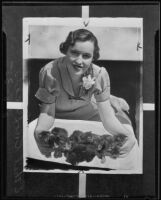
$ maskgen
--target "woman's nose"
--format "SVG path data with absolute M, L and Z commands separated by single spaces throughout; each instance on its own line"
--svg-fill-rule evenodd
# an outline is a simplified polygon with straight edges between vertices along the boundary
M 76 58 L 75 62 L 76 60 L 76 64 L 81 65 L 83 62 L 82 56 L 80 55 Z

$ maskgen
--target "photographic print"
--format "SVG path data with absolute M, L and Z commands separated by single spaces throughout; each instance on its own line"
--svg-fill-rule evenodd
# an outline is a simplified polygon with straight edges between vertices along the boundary
M 158 2 L 105 2 L 84 4 L 75 2 L 71 3 L 55 2 L 7 2 L 2 4 L 3 58 L 3 68 L 2 85 L 7 88 L 2 106 L 5 110 L 5 101 L 7 110 L 2 113 L 6 129 L 2 133 L 2 147 L 3 151 L 2 160 L 2 198 L 39 198 L 43 199 L 72 198 L 88 198 L 131 199 L 159 199 L 159 141 L 159 104 L 158 100 L 159 88 L 159 35 L 160 31 L 159 24 L 159 17 L 160 11 Z
M 142 92 L 143 58 L 143 18 L 114 18 L 110 17 L 102 18 L 90 18 L 84 22 L 82 18 L 68 18 L 44 17 L 36 18 L 33 17 L 29 18 L 23 18 L 23 96 L 24 102 L 23 125 L 23 172 L 66 173 L 77 173 L 82 170 L 84 173 L 103 174 L 143 174 L 143 96 Z

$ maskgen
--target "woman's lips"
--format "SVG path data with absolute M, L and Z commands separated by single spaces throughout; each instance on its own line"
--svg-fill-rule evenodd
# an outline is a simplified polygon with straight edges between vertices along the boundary
M 78 70 L 83 69 L 83 66 L 73 64 L 74 69 Z

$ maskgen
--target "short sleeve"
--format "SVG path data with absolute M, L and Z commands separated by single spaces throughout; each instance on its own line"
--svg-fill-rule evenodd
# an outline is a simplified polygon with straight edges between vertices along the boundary
M 108 73 L 105 68 L 101 67 L 100 72 L 97 78 L 96 77 L 95 90 L 94 95 L 97 102 L 103 102 L 109 99 L 110 97 L 110 79 Z
M 45 103 L 53 103 L 57 100 L 56 99 L 60 92 L 60 89 L 58 81 L 56 79 L 52 74 L 52 68 L 47 66 L 45 66 L 40 70 L 39 77 L 39 88 L 36 93 L 35 96 L 37 98 L 41 101 Z

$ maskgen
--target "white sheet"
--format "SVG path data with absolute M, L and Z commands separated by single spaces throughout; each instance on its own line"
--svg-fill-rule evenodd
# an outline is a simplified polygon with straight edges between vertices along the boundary
M 96 157 L 90 162 L 85 162 L 85 161 L 78 164 L 78 166 L 86 166 L 95 167 L 108 168 L 122 170 L 135 170 L 139 169 L 140 165 L 139 149 L 137 141 L 133 148 L 127 156 L 123 158 L 120 158 L 114 159 L 106 156 L 106 162 L 102 164 L 100 159 Z M 59 127 L 64 128 L 68 131 L 69 137 L 73 132 L 75 130 L 88 131 L 92 131 L 93 133 L 101 135 L 107 133 L 105 134 L 109 134 L 104 128 L 101 122 L 88 121 L 80 120 L 66 120 L 56 119 L 53 127 Z M 64 160 L 66 159 L 64 156 L 60 158 L 55 158 L 52 156 L 51 158 L 47 158 L 43 155 L 42 155 L 37 146 L 34 136 L 34 130 L 37 123 L 37 119 L 36 119 L 29 124 L 27 136 L 23 137 L 25 138 L 24 145 L 24 156 L 27 157 L 45 161 L 49 161 L 66 164 L 71 165 Z

